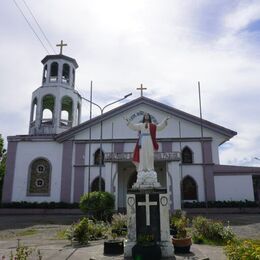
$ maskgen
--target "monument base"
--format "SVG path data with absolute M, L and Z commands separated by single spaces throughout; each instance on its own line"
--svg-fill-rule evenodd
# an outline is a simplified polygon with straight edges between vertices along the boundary
M 127 239 L 125 242 L 124 253 L 125 257 L 132 257 L 132 250 L 135 245 L 140 242 L 140 237 L 143 237 L 147 235 L 152 235 L 156 244 L 160 246 L 162 255 L 162 257 L 173 257 L 173 247 L 171 241 L 170 235 L 169 220 L 169 200 L 168 195 L 166 189 L 161 188 L 157 188 L 157 189 L 149 187 L 148 189 L 142 189 L 140 190 L 132 189 L 128 191 L 126 205 L 127 203 L 127 220 L 128 230 Z
M 136 242 L 133 242 L 126 239 L 125 241 L 124 248 L 124 256 L 127 257 L 132 257 L 132 250 L 133 248 L 136 244 Z
M 149 189 L 160 188 L 161 186 L 159 182 L 157 180 L 157 173 L 153 170 L 149 171 L 139 171 L 137 175 L 137 179 L 136 183 L 133 184 L 132 189 Z

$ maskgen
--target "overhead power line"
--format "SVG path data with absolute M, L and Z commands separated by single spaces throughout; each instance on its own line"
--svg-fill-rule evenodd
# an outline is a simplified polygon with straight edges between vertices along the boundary
M 13 0 L 13 1 L 20 12 L 26 21 L 28 25 L 33 32 L 37 39 L 38 39 L 42 46 L 48 54 L 50 54 L 48 50 L 38 35 L 34 29 L 30 22 L 26 17 L 22 10 L 17 3 L 16 0 Z
M 53 52 L 56 53 L 52 45 L 48 39 L 46 35 L 41 27 L 32 11 L 28 5 L 25 0 L 23 0 L 23 2 L 26 7 L 30 13 L 38 27 L 44 37 L 46 41 L 49 45 Z

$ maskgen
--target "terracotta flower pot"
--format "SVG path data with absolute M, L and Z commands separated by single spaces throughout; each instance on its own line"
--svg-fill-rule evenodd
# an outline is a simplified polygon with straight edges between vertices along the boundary
M 190 251 L 190 247 L 192 243 L 191 237 L 182 238 L 178 238 L 172 237 L 172 243 L 174 247 L 174 252 L 177 253 L 189 253 Z

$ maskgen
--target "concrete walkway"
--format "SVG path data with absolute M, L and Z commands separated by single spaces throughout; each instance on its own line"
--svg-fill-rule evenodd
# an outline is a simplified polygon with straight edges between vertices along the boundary
M 67 240 L 59 239 L 57 235 L 60 231 L 65 230 L 70 224 L 79 219 L 79 216 L 71 216 L 67 215 L 63 216 L 58 215 L 44 216 L 29 215 L 17 216 L 7 216 L 0 216 L 0 260 L 5 256 L 5 260 L 9 259 L 11 251 L 15 252 L 17 245 L 17 239 L 21 239 L 20 243 L 34 249 L 33 255 L 28 259 L 38 260 L 37 251 L 39 249 L 42 256 L 43 256 L 42 260 L 59 260 L 74 259 L 87 260 L 91 259 L 101 260 L 105 260 L 109 259 L 114 260 L 124 259 L 123 255 L 115 256 L 103 256 L 103 240 L 91 241 L 89 245 L 84 247 L 73 248 Z M 243 214 L 221 215 L 217 215 L 206 216 L 210 218 L 221 220 L 225 223 L 230 223 L 230 224 L 235 232 L 239 237 L 260 239 L 260 214 Z M 226 258 L 223 252 L 223 247 L 204 245 L 198 245 L 194 244 L 191 248 L 191 254 L 187 255 L 173 255 L 172 259 L 183 260 L 193 259 L 194 260 L 202 259 L 223 260 Z
M 61 243 L 52 242 L 47 245 L 39 245 L 41 241 L 35 241 L 34 245 L 31 241 L 22 240 L 22 244 L 26 246 L 30 242 L 30 247 L 35 249 L 29 259 L 33 259 L 34 260 L 38 259 L 37 254 L 38 250 L 40 250 L 40 254 L 42 255 L 44 260 L 81 260 L 83 259 L 88 260 L 92 259 L 93 260 L 120 260 L 124 259 L 124 255 L 112 255 L 108 256 L 103 254 L 103 241 L 99 241 L 91 242 L 88 246 L 82 247 L 73 247 L 68 244 L 64 244 L 60 241 Z M 173 251 L 173 258 L 168 258 L 168 260 L 188 260 L 186 259 L 194 260 L 205 259 L 218 260 L 222 260 L 226 259 L 223 253 L 223 248 L 221 247 L 202 245 L 192 245 L 190 254 L 180 255 L 175 255 Z M 5 247 L 5 249 L 0 249 L 0 258 L 5 255 L 5 259 L 9 259 L 10 253 L 12 250 L 14 253 L 18 242 L 14 241 L 9 241 L 12 242 L 8 245 L 1 240 L 0 247 Z

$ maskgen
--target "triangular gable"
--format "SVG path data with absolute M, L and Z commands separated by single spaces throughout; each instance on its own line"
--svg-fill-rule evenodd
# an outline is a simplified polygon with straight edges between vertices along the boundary
M 102 119 L 102 121 L 110 119 L 110 118 L 123 113 L 130 109 L 134 108 L 139 105 L 144 104 L 148 105 L 154 108 L 175 116 L 193 123 L 197 125 L 201 125 L 204 127 L 231 138 L 237 134 L 235 131 L 226 128 L 206 120 L 201 120 L 200 118 L 182 111 L 164 104 L 153 100 L 146 97 L 140 97 L 136 99 L 118 107 L 111 110 L 105 113 L 90 120 L 84 122 L 79 125 L 57 135 L 56 139 L 59 143 L 69 139 L 78 133 L 94 125 L 98 124 Z

